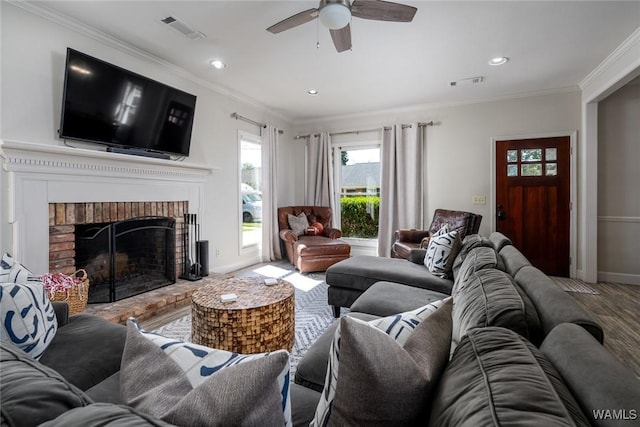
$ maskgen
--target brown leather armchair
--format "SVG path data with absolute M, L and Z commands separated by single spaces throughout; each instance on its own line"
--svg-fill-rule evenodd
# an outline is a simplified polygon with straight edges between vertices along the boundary
M 434 216 L 432 222 L 428 230 L 402 229 L 394 231 L 394 242 L 391 249 L 391 256 L 395 258 L 403 258 L 408 259 L 413 249 L 422 248 L 426 248 L 431 235 L 437 232 L 444 224 L 448 224 L 451 230 L 457 230 L 462 239 L 467 235 L 478 233 L 482 217 L 482 215 L 463 211 L 456 211 L 440 209 L 435 209 Z
M 279 235 L 288 259 L 301 273 L 316 271 L 324 271 L 332 265 L 350 257 L 350 245 L 339 238 L 343 236 L 341 230 L 331 227 L 332 211 L 330 207 L 310 206 L 289 206 L 278 208 L 278 217 Z M 320 222 L 324 228 L 322 234 L 316 235 L 298 235 L 289 227 L 288 215 L 298 216 L 302 211 L 306 214 L 309 224 Z

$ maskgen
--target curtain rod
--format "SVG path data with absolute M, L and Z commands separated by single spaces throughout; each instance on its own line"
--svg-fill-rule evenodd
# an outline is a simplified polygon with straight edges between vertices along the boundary
M 331 133 L 328 135 L 333 136 L 351 134 L 355 134 L 371 132 L 379 131 L 381 128 L 376 128 L 374 129 L 361 130 L 338 132 Z M 434 121 L 430 121 L 425 123 L 418 123 L 418 127 L 434 126 Z M 308 138 L 313 135 L 320 135 L 318 134 L 308 134 L 306 135 L 298 135 L 293 138 L 296 139 L 304 139 Z M 402 127 L 403 129 L 413 127 L 409 124 L 403 124 Z M 387 130 L 391 130 L 391 127 L 386 126 L 381 129 Z
M 240 115 L 236 112 L 235 112 L 231 114 L 231 117 L 236 119 L 237 120 L 241 120 L 255 125 L 261 128 L 266 128 L 266 124 L 261 123 L 248 118 Z M 278 130 L 279 135 L 284 133 L 284 131 L 282 130 Z

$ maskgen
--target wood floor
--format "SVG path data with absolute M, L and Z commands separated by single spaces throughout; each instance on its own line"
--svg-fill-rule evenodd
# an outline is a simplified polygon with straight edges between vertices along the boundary
M 598 291 L 600 295 L 595 295 L 569 292 L 604 328 L 604 346 L 624 365 L 635 371 L 636 376 L 640 381 L 640 286 L 608 283 L 599 283 L 590 286 Z

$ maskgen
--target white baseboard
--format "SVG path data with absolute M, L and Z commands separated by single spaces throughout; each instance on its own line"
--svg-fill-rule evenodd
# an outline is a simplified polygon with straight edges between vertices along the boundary
M 636 285 L 640 285 L 640 275 L 619 273 L 609 272 L 598 272 L 598 280 L 603 282 L 607 282 L 627 284 Z

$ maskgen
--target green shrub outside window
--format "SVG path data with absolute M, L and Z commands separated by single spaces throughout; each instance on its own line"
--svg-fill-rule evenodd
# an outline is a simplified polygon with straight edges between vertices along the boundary
M 380 196 L 355 196 L 353 197 L 341 197 L 341 229 L 344 237 L 369 238 L 378 238 L 378 232 L 379 204 Z

